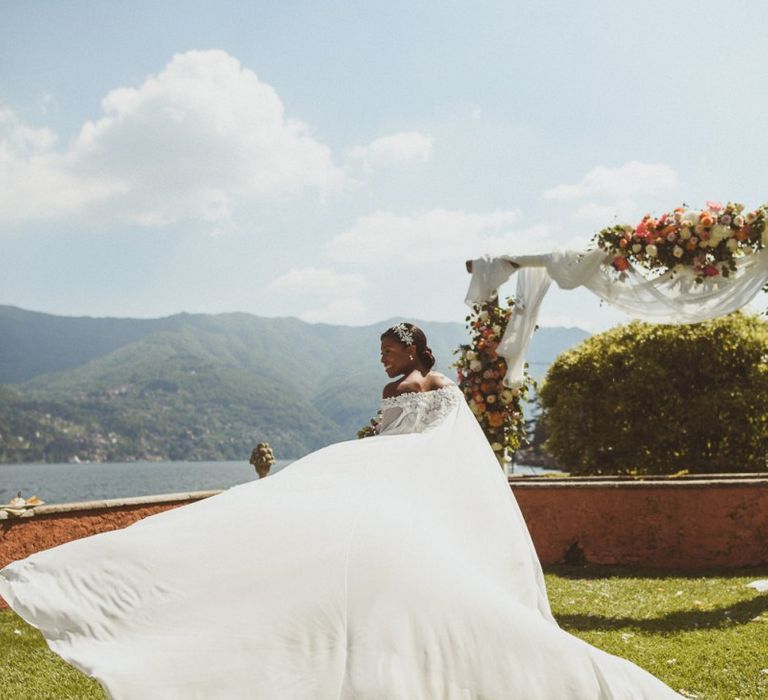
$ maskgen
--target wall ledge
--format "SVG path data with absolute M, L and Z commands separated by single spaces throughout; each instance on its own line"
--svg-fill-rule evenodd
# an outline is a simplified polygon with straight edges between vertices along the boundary
M 728 487 L 759 488 L 768 488 L 768 474 L 744 474 L 670 475 L 624 476 L 586 476 L 564 477 L 529 476 L 509 476 L 508 481 L 512 488 L 593 489 L 695 489 Z
M 101 510 L 128 507 L 138 507 L 150 505 L 169 504 L 201 500 L 219 494 L 221 490 L 163 494 L 134 497 L 77 502 L 43 505 L 27 508 L 21 515 L 14 515 L 0 509 L 0 520 L 21 518 L 87 511 Z

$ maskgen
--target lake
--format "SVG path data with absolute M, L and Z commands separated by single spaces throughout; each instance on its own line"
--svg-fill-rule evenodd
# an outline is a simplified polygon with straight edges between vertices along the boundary
M 20 491 L 25 499 L 35 495 L 47 503 L 62 503 L 183 492 L 223 489 L 257 479 L 255 469 L 245 461 L 211 461 L 207 462 L 166 462 L 23 464 L 0 464 L 0 504 L 6 503 Z M 537 474 L 546 470 L 516 464 L 513 472 L 523 474 Z M 278 460 L 270 472 L 275 473 L 289 464 L 292 460 Z

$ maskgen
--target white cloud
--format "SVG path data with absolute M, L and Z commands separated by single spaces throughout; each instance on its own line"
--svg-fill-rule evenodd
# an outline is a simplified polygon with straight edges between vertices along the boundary
M 333 300 L 324 305 L 314 309 L 310 309 L 299 314 L 300 319 L 309 323 L 322 323 L 342 325 L 353 325 L 364 323 L 363 316 L 365 309 L 364 305 L 359 300 L 349 299 Z
M 547 226 L 536 225 L 520 229 L 509 228 L 520 219 L 518 211 L 496 211 L 484 214 L 436 209 L 414 216 L 403 216 L 388 212 L 378 212 L 359 218 L 352 227 L 337 236 L 326 245 L 327 254 L 334 260 L 358 263 L 378 263 L 387 262 L 410 266 L 429 266 L 438 261 L 458 261 L 468 258 L 475 258 L 484 253 L 529 253 L 538 252 L 552 245 Z
M 271 282 L 267 288 L 269 292 L 288 299 L 291 306 L 304 309 L 298 313 L 299 318 L 308 322 L 343 323 L 353 323 L 362 317 L 365 307 L 358 297 L 368 286 L 368 281 L 364 275 L 359 273 L 339 273 L 327 268 L 304 267 L 291 269 Z
M 12 110 L 0 107 L 0 133 L 3 137 L 0 141 L 0 147 L 5 151 L 15 152 L 21 156 L 28 155 L 45 149 L 54 145 L 57 139 L 56 135 L 52 130 L 45 128 L 36 128 L 23 124 Z
M 33 129 L 20 123 L 8 110 L 0 112 L 0 223 L 76 216 L 82 219 L 104 223 L 125 222 L 151 226 L 186 220 L 227 221 L 238 202 L 254 198 L 296 194 L 309 187 L 325 193 L 343 183 L 343 174 L 333 163 L 330 148 L 313 138 L 306 124 L 285 115 L 282 101 L 273 88 L 225 52 L 214 50 L 176 54 L 160 73 L 150 76 L 138 87 L 122 87 L 109 92 L 102 101 L 102 116 L 84 124 L 75 139 L 63 150 L 54 150 L 55 134 L 46 129 Z
M 353 295 L 357 294 L 369 286 L 365 276 L 359 273 L 339 273 L 327 268 L 304 267 L 302 268 L 293 268 L 272 281 L 269 286 L 270 290 L 287 294 L 318 294 L 330 296 Z
M 416 131 L 396 133 L 378 138 L 367 145 L 354 147 L 348 150 L 347 155 L 349 163 L 356 163 L 368 170 L 390 166 L 411 161 L 427 161 L 431 157 L 433 144 L 431 137 Z
M 650 196 L 674 190 L 679 184 L 679 179 L 675 170 L 666 164 L 650 164 L 633 161 L 616 168 L 597 166 L 589 172 L 577 184 L 561 184 L 544 192 L 544 197 L 551 200 L 570 201 L 590 198 L 607 199 L 612 201 L 632 199 L 637 196 Z

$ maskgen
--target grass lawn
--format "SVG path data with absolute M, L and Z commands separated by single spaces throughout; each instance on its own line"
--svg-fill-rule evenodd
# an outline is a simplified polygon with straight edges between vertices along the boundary
M 546 578 L 554 613 L 563 628 L 598 647 L 639 664 L 688 697 L 710 700 L 755 700 L 768 697 L 768 596 L 745 586 L 749 581 L 768 577 L 768 569 L 667 575 L 658 572 L 601 567 L 561 567 L 547 567 Z M 72 668 L 48 650 L 40 635 L 9 610 L 0 613 L 0 698 L 33 698 L 41 700 L 105 698 L 98 684 Z

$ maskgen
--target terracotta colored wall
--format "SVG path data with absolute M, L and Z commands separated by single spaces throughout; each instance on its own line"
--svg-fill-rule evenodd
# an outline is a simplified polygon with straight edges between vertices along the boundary
M 669 569 L 700 569 L 710 567 L 758 566 L 768 564 L 768 479 L 729 485 L 710 483 L 605 485 L 561 487 L 531 484 L 512 485 L 542 563 L 589 563 L 655 567 Z
M 186 504 L 198 499 L 129 506 L 107 507 L 73 511 L 64 513 L 41 514 L 32 517 L 0 519 L 0 568 L 16 560 L 24 558 L 35 552 L 50 548 L 66 542 L 102 532 L 123 528 L 150 515 Z M 0 610 L 9 607 L 0 596 Z

